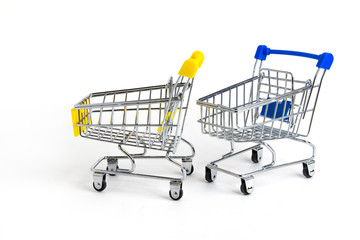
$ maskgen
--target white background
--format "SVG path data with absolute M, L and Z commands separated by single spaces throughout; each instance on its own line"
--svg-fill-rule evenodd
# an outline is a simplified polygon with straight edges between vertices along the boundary
M 357 76 L 359 49 L 358 25 L 359 21 L 357 1 L 192 1 L 80 1 L 76 0 L 48 1 L 20 1 L 0 0 L 0 48 L 1 152 L 0 230 L 2 239 L 93 239 L 97 238 L 136 239 L 266 239 L 354 239 L 358 238 L 359 192 L 358 172 L 360 167 L 357 147 L 358 135 L 358 98 L 359 80 Z M 199 117 L 199 108 L 195 103 L 198 98 L 247 78 L 251 75 L 255 51 L 258 44 L 266 44 L 269 48 L 303 51 L 313 53 L 332 52 L 335 58 L 332 69 L 326 74 L 311 134 L 308 139 L 317 145 L 316 175 L 308 180 L 301 175 L 301 164 L 255 176 L 255 187 L 252 195 L 244 196 L 239 192 L 240 180 L 220 173 L 214 183 L 206 183 L 204 179 L 204 165 L 230 150 L 227 142 L 201 134 L 200 126 L 196 121 Z M 195 49 L 205 53 L 205 60 L 196 77 L 188 116 L 183 136 L 195 145 L 197 154 L 194 160 L 195 171 L 184 183 L 184 197 L 179 201 L 172 201 L 168 196 L 169 182 L 118 176 L 108 179 L 108 187 L 102 194 L 93 190 L 90 167 L 100 156 L 120 154 L 115 145 L 73 137 L 70 110 L 77 101 L 90 92 L 137 87 L 165 83 L 170 75 L 176 76 L 182 62 L 188 58 Z M 298 159 L 309 154 L 307 150 L 286 141 L 273 142 L 280 161 Z M 139 170 L 176 175 L 178 170 L 162 160 L 147 161 L 143 160 L 138 162 Z M 238 171 L 253 167 L 246 154 L 228 162 L 228 166 Z M 311 63 L 305 72 L 308 79 L 314 77 L 316 60 L 306 60 Z M 284 67 L 292 57 L 283 57 Z M 276 68 L 292 71 L 277 64 Z

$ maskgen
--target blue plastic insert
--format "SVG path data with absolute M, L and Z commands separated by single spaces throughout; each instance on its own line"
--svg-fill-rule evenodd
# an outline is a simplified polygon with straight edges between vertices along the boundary
M 266 117 L 270 118 L 274 118 L 274 114 L 275 114 L 275 118 L 279 118 L 283 116 L 283 112 L 284 112 L 284 116 L 288 116 L 291 106 L 291 101 L 287 101 L 286 104 L 285 109 L 285 113 L 284 110 L 285 100 L 284 100 L 280 103 L 278 103 L 276 114 L 275 113 L 276 102 L 273 102 L 267 105 L 263 106 L 261 111 L 260 115 L 264 116 L 265 114 L 266 108 L 268 105 L 268 111 L 267 109 Z M 288 121 L 290 119 L 288 118 L 284 118 L 284 121 Z

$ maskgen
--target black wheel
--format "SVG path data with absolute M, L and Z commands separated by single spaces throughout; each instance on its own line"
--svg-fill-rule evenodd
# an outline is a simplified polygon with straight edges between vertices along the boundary
M 189 172 L 186 172 L 187 175 L 191 175 L 192 174 L 194 170 L 194 166 L 192 165 L 191 164 L 191 168 Z
M 211 174 L 211 169 L 207 167 L 205 167 L 205 178 L 207 182 L 213 182 L 213 180 Z
M 117 174 L 108 174 L 111 176 L 115 176 Z M 117 166 L 116 169 L 117 170 L 120 168 Z M 109 171 L 107 166 L 106 169 L 108 171 Z
M 171 193 L 171 190 L 169 190 L 169 194 L 170 198 L 176 201 L 181 199 L 183 195 L 183 191 L 181 188 L 180 191 L 179 195 L 175 196 L 174 197 Z
M 251 159 L 254 163 L 258 163 L 259 162 L 258 159 L 258 152 L 254 150 L 252 150 L 252 154 Z
M 241 183 L 240 190 L 244 195 L 248 195 L 251 193 L 249 192 L 248 191 L 245 180 L 241 179 Z
M 100 192 L 104 190 L 105 189 L 107 185 L 105 179 L 104 181 L 103 179 L 101 188 L 98 189 L 95 185 L 94 181 L 93 183 L 93 187 L 96 191 Z
M 314 170 L 312 170 L 312 173 L 309 172 L 308 165 L 304 163 L 303 164 L 303 175 L 307 178 L 311 178 L 313 176 L 314 172 Z

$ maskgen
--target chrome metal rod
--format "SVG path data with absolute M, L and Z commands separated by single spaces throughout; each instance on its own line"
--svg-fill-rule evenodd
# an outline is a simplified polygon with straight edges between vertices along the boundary
M 131 170 L 128 172 L 132 172 L 136 169 L 136 165 L 134 160 L 131 154 L 129 154 L 126 150 L 121 147 L 121 145 L 118 145 L 118 146 L 120 150 L 121 151 L 126 155 L 131 162 L 132 164 Z
M 268 144 L 264 142 L 262 142 L 256 146 L 262 145 L 266 147 L 272 154 L 272 162 L 269 164 L 264 166 L 260 169 L 253 171 L 245 173 L 236 173 L 219 167 L 215 165 L 215 163 L 225 159 L 220 159 L 216 161 L 214 161 L 207 165 L 209 168 L 218 170 L 219 171 L 238 178 L 242 178 L 248 176 L 257 174 L 270 170 L 284 167 L 301 163 L 308 162 L 314 159 L 316 153 L 316 149 L 315 145 L 306 140 L 295 138 L 288 138 L 291 140 L 297 141 L 305 144 L 311 147 L 313 151 L 311 157 L 303 159 L 276 165 L 275 166 L 276 154 L 272 147 Z M 251 147 L 235 153 L 230 156 L 226 157 L 228 158 L 230 157 L 246 151 L 254 147 Z
M 266 169 L 271 167 L 274 166 L 276 159 L 276 153 L 272 147 L 268 144 L 264 142 L 260 142 L 260 144 L 264 146 L 271 152 L 272 156 L 272 162 L 270 164 L 263 166 L 263 169 Z
M 255 145 L 253 146 L 239 151 L 228 155 L 224 154 L 226 155 L 223 155 L 223 157 L 217 160 L 211 162 L 210 164 L 212 165 L 218 162 L 222 161 L 226 159 L 234 156 L 239 154 L 250 150 L 255 147 L 260 146 L 260 144 Z
M 179 163 L 175 161 L 168 156 L 166 156 L 166 159 L 172 163 L 177 166 L 181 169 L 182 175 L 181 181 L 185 180 L 187 175 L 186 173 L 186 169 Z
M 180 139 L 187 144 L 190 148 L 192 152 L 192 154 L 187 156 L 171 156 L 171 158 L 185 158 L 183 157 L 189 158 L 193 158 L 195 155 L 196 154 L 194 146 L 188 141 L 183 138 Z

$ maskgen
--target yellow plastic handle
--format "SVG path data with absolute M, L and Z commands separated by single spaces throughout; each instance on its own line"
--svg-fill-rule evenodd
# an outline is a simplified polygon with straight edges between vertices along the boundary
M 200 51 L 195 51 L 188 60 L 185 61 L 180 70 L 178 74 L 182 76 L 190 78 L 194 78 L 197 71 L 201 66 L 204 60 L 204 54 Z

